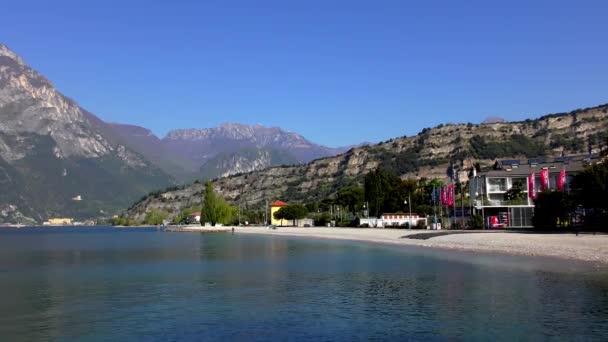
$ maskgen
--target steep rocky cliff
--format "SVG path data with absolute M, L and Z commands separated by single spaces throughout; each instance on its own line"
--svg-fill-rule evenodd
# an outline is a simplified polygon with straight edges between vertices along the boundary
M 123 145 L 108 125 L 57 91 L 50 81 L 27 65 L 19 56 L 4 45 L 0 45 L 0 183 L 2 187 L 0 194 L 0 222 L 40 221 L 52 216 L 90 217 L 123 206 L 152 188 L 170 185 L 170 178 L 140 155 Z M 82 200 L 71 200 L 79 195 Z
M 315 160 L 307 164 L 271 168 L 218 179 L 213 182 L 214 188 L 229 201 L 255 206 L 267 200 L 306 201 L 319 199 L 331 194 L 344 185 L 360 183 L 366 173 L 380 166 L 394 170 L 404 178 L 445 178 L 448 166 L 451 162 L 458 168 L 461 179 L 466 180 L 466 170 L 475 162 L 488 166 L 497 158 L 520 158 L 566 154 L 587 153 L 590 148 L 597 153 L 608 136 L 608 104 L 573 112 L 547 115 L 538 119 L 519 122 L 483 124 L 448 124 L 424 130 L 415 136 L 397 138 L 377 145 L 356 147 L 339 156 Z M 128 212 L 130 216 L 140 219 L 145 212 L 153 208 L 163 209 L 175 214 L 184 208 L 200 204 L 204 184 L 196 183 L 186 187 L 157 193 L 146 197 L 133 205 Z

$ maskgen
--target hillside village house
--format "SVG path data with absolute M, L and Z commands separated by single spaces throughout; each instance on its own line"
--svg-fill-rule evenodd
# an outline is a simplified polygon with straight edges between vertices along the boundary
M 192 212 L 188 217 L 188 223 L 192 224 L 193 223 L 200 223 L 201 217 L 201 212 Z
M 545 170 L 548 175 L 549 190 L 557 192 L 560 174 L 565 169 L 565 179 L 563 191 L 569 191 L 569 186 L 571 179 L 598 158 L 598 155 L 579 155 L 553 158 L 536 158 L 525 160 L 498 160 L 492 170 L 480 173 L 470 179 L 469 188 L 470 196 L 475 213 L 484 216 L 484 227 L 489 228 L 527 228 L 532 227 L 532 219 L 534 212 L 534 202 L 529 194 L 531 190 L 528 180 L 529 175 L 534 174 L 534 184 L 537 193 L 542 191 L 541 176 L 541 171 Z M 521 188 L 521 196 L 515 199 L 507 200 L 504 195 L 515 186 Z

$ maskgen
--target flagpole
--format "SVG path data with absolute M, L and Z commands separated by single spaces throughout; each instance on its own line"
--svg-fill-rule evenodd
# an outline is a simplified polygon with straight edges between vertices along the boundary
M 436 205 L 436 189 L 434 185 L 432 191 L 432 196 L 434 212 L 434 216 L 432 229 L 436 229 L 437 220 Z

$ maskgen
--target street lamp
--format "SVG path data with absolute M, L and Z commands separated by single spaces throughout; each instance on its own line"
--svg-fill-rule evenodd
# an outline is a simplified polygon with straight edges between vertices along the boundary
M 412 223 L 412 219 L 411 202 L 411 193 L 409 193 L 408 196 L 408 200 L 404 200 L 404 204 L 409 204 L 409 215 L 408 220 L 409 224 L 408 225 L 409 229 L 411 229 Z

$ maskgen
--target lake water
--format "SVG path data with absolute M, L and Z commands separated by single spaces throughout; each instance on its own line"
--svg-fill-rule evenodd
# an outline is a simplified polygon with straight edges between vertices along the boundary
M 368 340 L 372 339 L 479 340 L 606 340 L 608 336 L 608 269 L 582 263 L 404 247 L 392 247 L 365 243 L 298 238 L 223 234 L 170 233 L 147 229 L 77 228 L 0 229 L 0 335 L 3 341 L 30 340 L 244 340 Z

